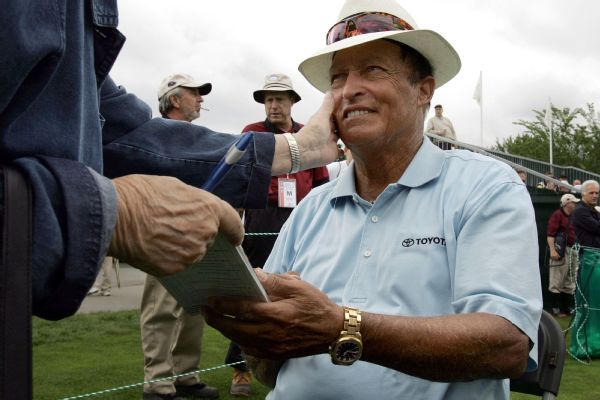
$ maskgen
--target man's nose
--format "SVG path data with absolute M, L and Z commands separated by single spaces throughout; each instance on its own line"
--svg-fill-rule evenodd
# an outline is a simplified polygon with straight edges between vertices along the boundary
M 342 96 L 346 99 L 350 99 L 362 93 L 362 79 L 361 74 L 357 71 L 350 71 L 347 76 L 345 80 L 342 92 Z

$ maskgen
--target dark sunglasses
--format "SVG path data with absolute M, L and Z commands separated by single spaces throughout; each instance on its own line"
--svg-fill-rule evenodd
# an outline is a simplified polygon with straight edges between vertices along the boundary
M 331 27 L 326 36 L 326 44 L 328 45 L 347 38 L 363 34 L 386 31 L 405 30 L 415 30 L 412 26 L 405 21 L 393 15 L 382 12 L 366 12 L 350 16 L 337 23 Z

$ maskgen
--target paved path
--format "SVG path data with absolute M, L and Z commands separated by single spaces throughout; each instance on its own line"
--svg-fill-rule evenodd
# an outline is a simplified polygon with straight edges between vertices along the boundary
M 121 288 L 117 287 L 116 276 L 111 270 L 111 277 L 112 283 L 111 296 L 88 296 L 86 297 L 77 313 L 89 313 L 105 311 L 139 310 L 146 274 L 140 270 L 136 269 L 125 263 L 120 263 L 120 278 Z

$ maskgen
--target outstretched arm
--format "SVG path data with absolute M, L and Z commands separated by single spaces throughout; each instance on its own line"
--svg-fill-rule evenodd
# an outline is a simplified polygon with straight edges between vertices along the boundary
M 528 337 L 512 324 L 503 318 L 492 314 L 478 313 L 433 317 L 416 317 L 394 316 L 363 312 L 361 329 L 364 347 L 362 360 L 388 367 L 421 378 L 438 381 L 461 381 L 482 378 L 502 378 L 520 376 L 526 367 L 529 349 Z M 273 301 L 269 303 L 243 302 L 222 299 L 214 300 L 211 308 L 203 309 L 206 322 L 243 347 L 246 354 L 265 359 L 278 360 L 327 353 L 330 344 L 336 339 L 343 327 L 343 309 L 328 299 L 326 295 L 306 282 L 279 275 L 267 274 L 258 270 L 259 278 Z

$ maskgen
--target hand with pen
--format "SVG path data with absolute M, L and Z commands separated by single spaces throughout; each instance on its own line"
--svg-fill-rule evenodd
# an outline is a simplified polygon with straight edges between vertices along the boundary
M 222 232 L 234 245 L 242 244 L 244 230 L 239 215 L 229 204 L 210 193 L 221 181 L 235 163 L 241 158 L 253 136 L 249 134 L 240 137 L 214 169 L 201 189 L 190 186 L 175 178 L 143 175 L 129 175 L 112 180 L 118 196 L 118 216 L 108 254 L 152 275 L 163 276 L 179 272 L 204 256 L 218 232 Z M 300 152 L 300 169 L 323 165 L 338 158 L 337 135 L 330 120 L 334 102 L 332 96 L 326 95 L 322 105 L 305 126 L 295 135 Z M 282 135 L 276 135 L 276 147 L 272 173 L 285 173 L 290 171 L 290 147 Z
M 233 207 L 209 192 L 188 185 L 175 178 L 143 175 L 129 175 L 124 177 L 113 179 L 118 199 L 118 217 L 108 254 L 152 275 L 161 276 L 172 274 L 183 270 L 195 261 L 203 257 L 212 244 L 217 233 L 221 232 L 235 245 L 241 244 L 244 232 L 240 217 Z

